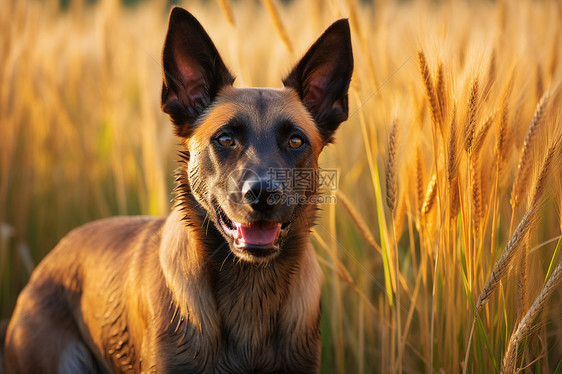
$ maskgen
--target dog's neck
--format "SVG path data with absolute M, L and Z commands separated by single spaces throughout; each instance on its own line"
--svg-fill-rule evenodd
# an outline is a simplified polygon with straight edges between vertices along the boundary
M 283 247 L 279 256 L 266 265 L 248 263 L 237 258 L 230 250 L 227 242 L 208 219 L 205 212 L 190 193 L 189 186 L 185 172 L 178 171 L 178 187 L 176 191 L 176 205 L 163 227 L 160 251 L 160 261 L 167 285 L 173 295 L 174 302 L 184 316 L 189 316 L 189 320 L 202 331 L 208 333 L 221 331 L 222 336 L 216 339 L 254 335 L 250 341 L 262 342 L 273 334 L 274 325 L 286 317 L 279 315 L 283 305 L 293 302 L 308 308 L 303 301 L 289 301 L 295 277 L 302 277 L 301 267 L 313 262 L 314 253 L 310 247 L 310 212 L 303 212 L 296 219 L 295 224 L 304 229 L 295 234 Z M 319 288 L 321 275 L 319 270 L 310 272 L 314 285 L 313 290 Z M 299 297 L 309 297 L 306 290 Z M 201 297 L 210 294 L 215 298 Z M 236 342 L 232 341 L 228 345 L 235 346 Z

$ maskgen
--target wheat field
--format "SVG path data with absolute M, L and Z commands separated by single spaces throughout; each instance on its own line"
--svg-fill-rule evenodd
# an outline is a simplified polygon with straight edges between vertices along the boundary
M 212 0 L 179 2 L 201 21 L 237 79 L 235 85 L 281 87 L 281 79 L 321 32 L 334 20 L 347 16 L 351 22 L 355 67 L 350 93 L 350 115 L 320 159 L 320 167 L 338 169 L 337 204 L 326 204 L 312 238 L 325 275 L 322 305 L 322 373 L 429 373 L 562 372 L 562 301 L 557 290 L 562 276 L 561 251 L 562 129 L 562 3 L 554 1 L 355 1 L 246 1 Z M 170 1 L 0 1 L 0 318 L 8 318 L 34 266 L 70 229 L 94 219 L 121 214 L 166 215 L 170 208 L 178 148 L 169 120 L 160 110 L 161 55 Z

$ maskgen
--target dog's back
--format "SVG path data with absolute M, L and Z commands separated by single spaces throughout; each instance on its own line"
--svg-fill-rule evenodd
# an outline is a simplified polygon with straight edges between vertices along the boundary
M 99 371 L 104 368 L 103 361 L 107 359 L 105 352 L 100 351 L 99 347 L 122 351 L 119 364 L 124 364 L 131 353 L 126 348 L 134 342 L 135 325 L 141 321 L 125 316 L 135 299 L 135 293 L 129 290 L 145 287 L 143 277 L 135 278 L 138 273 L 151 271 L 147 267 L 157 264 L 158 233 L 164 220 L 143 217 L 135 218 L 117 217 L 94 222 L 81 227 L 68 234 L 35 270 L 29 283 L 20 294 L 6 338 L 6 367 L 8 372 L 82 372 Z M 151 277 L 151 287 L 163 282 L 163 278 Z M 61 356 L 61 360 L 53 359 Z

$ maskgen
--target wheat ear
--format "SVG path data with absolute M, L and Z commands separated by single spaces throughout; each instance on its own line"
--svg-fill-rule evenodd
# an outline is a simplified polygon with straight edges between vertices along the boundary
M 471 194 L 473 227 L 475 231 L 479 231 L 480 219 L 483 214 L 482 203 L 482 199 L 480 167 L 480 162 L 479 155 L 478 153 L 471 156 L 469 162 L 470 184 Z
M 388 156 L 386 168 L 385 178 L 386 186 L 386 199 L 387 205 L 391 212 L 394 212 L 396 206 L 397 186 L 396 168 L 397 158 L 397 141 L 398 135 L 397 122 L 399 122 L 395 119 L 392 124 L 389 136 L 387 152 Z
M 444 70 L 442 62 L 439 62 L 438 66 L 436 84 L 435 83 L 438 108 L 439 106 L 440 123 L 444 123 L 446 114 L 447 102 L 448 97 L 447 95 L 445 81 Z
M 457 149 L 458 151 L 457 142 L 457 128 L 456 109 L 456 105 L 454 105 L 453 108 L 449 131 L 448 152 L 448 163 L 447 167 L 448 175 L 448 181 L 450 185 L 457 176 L 458 166 L 458 156 Z
M 489 116 L 479 129 L 475 136 L 474 141 L 472 147 L 472 154 L 479 154 L 486 139 L 486 137 L 494 121 L 495 113 L 489 114 Z
M 466 152 L 470 152 L 474 136 L 474 129 L 476 122 L 476 117 L 478 102 L 479 83 L 477 78 L 475 78 L 471 87 L 470 95 L 467 104 L 467 109 L 468 107 L 466 122 L 464 130 L 464 148 Z
M 418 62 L 420 73 L 424 82 L 424 86 L 426 97 L 430 107 L 430 111 L 433 123 L 438 126 L 442 135 L 444 130 L 440 127 L 442 122 L 440 119 L 441 115 L 440 114 L 438 101 L 433 83 L 432 77 L 428 67 L 426 57 L 421 49 L 418 53 Z
M 457 142 L 457 129 L 456 106 L 454 104 L 449 132 L 448 151 L 448 173 L 449 199 L 450 217 L 453 218 L 457 215 L 459 209 L 460 199 L 459 201 L 458 180 L 458 174 L 459 158 L 460 154 Z
M 538 103 L 526 135 L 524 141 L 517 167 L 517 171 L 513 185 L 510 202 L 514 210 L 518 206 L 527 187 L 527 182 L 529 174 L 531 170 L 532 158 L 532 151 L 538 132 L 539 127 L 541 126 L 549 99 L 548 94 L 545 94 Z
M 438 174 L 434 173 L 428 185 L 423 202 L 421 210 L 422 215 L 427 215 L 431 210 L 433 206 L 435 199 L 437 191 L 437 175 Z
M 424 169 L 424 165 L 422 153 L 420 146 L 416 147 L 416 169 L 415 171 L 416 175 L 416 179 L 417 209 L 418 215 L 421 214 L 421 210 L 423 203 L 425 194 L 424 189 L 424 176 L 425 172 Z

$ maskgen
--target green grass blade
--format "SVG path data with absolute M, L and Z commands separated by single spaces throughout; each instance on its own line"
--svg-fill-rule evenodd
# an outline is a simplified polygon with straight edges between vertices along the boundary
M 372 150 L 368 135 L 367 129 L 363 112 L 359 111 L 360 122 L 363 140 L 364 140 L 365 150 L 367 157 L 368 164 L 375 193 L 377 215 L 382 252 L 383 266 L 386 294 L 390 305 L 393 306 L 393 295 L 392 286 L 390 265 L 388 253 L 388 246 L 386 222 L 384 212 L 380 178 L 378 166 L 372 155 L 371 149 Z M 358 93 L 356 91 L 357 102 L 360 102 Z
M 559 257 L 560 255 L 560 251 L 562 247 L 562 235 L 561 235 L 558 240 L 555 250 L 551 259 L 547 273 L 544 280 L 544 284 L 543 285 L 547 282 L 555 267 L 558 262 Z
M 562 372 L 562 359 L 561 359 L 558 364 L 554 372 L 554 374 L 561 374 Z

